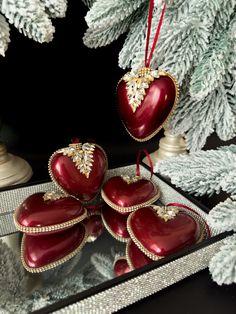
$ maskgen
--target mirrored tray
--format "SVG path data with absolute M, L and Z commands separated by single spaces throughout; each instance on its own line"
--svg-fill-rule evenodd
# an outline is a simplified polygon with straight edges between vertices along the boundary
M 20 247 L 21 233 L 16 232 L 13 222 L 13 211 L 28 195 L 40 191 L 57 190 L 52 182 L 40 183 L 42 184 L 29 185 L 1 190 L 0 195 L 0 236 L 11 248 L 1 244 L 0 249 L 1 253 L 0 262 L 5 268 L 5 284 L 2 290 L 3 294 L 0 306 L 0 313 L 86 313 L 112 313 L 153 294 L 207 267 L 210 259 L 219 249 L 223 240 L 228 234 L 221 234 L 216 230 L 211 230 L 212 237 L 186 249 L 122 276 L 115 278 L 112 269 L 112 264 L 115 256 L 124 255 L 125 244 L 117 241 L 105 231 L 95 242 L 86 244 L 81 253 L 59 267 L 40 274 L 31 274 L 25 271 L 20 261 Z M 192 199 L 177 190 L 162 178 L 154 175 L 153 180 L 161 189 L 161 197 L 158 202 L 162 204 L 175 203 L 183 204 L 193 209 L 206 219 L 207 215 L 205 208 Z M 135 165 L 109 170 L 107 177 L 123 174 L 133 174 L 135 170 Z M 149 178 L 151 173 L 145 166 L 141 166 L 141 172 L 142 176 Z M 17 287 L 12 290 L 12 280 L 17 282 Z

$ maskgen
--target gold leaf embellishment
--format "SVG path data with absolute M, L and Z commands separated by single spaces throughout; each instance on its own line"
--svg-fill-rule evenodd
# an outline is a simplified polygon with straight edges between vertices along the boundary
M 63 149 L 63 155 L 65 155 L 71 158 L 75 164 L 78 170 L 88 178 L 89 178 L 90 173 L 92 170 L 93 163 L 94 161 L 93 156 L 95 148 L 95 144 L 87 143 L 81 144 L 83 143 L 77 143 L 75 144 L 70 144 L 69 147 Z
M 123 180 L 124 181 L 128 184 L 131 184 L 137 182 L 142 178 L 139 176 L 130 177 L 129 175 L 121 175 L 121 177 Z
M 157 212 L 158 216 L 164 220 L 166 222 L 170 220 L 175 218 L 179 211 L 178 208 L 169 206 L 162 206 L 164 207 L 158 206 L 153 206 L 154 210 Z
M 52 200 L 56 200 L 60 199 L 64 197 L 66 197 L 66 195 L 62 193 L 53 191 L 48 191 L 50 192 L 46 192 L 43 196 L 43 200 L 45 201 Z
M 159 78 L 159 71 L 157 70 L 153 70 L 149 68 L 141 68 L 137 73 L 131 71 L 124 75 L 122 79 L 126 82 L 126 86 L 129 103 L 132 109 L 133 113 L 135 113 L 137 109 L 141 104 L 146 94 L 146 89 L 148 89 L 151 83 L 152 82 L 153 82 L 155 78 Z

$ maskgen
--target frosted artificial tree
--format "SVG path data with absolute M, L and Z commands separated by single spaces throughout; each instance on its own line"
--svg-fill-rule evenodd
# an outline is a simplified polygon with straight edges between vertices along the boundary
M 180 94 L 180 101 L 168 125 L 172 133 L 181 134 L 185 133 L 188 148 L 192 151 L 200 149 L 205 145 L 207 137 L 215 131 L 221 140 L 230 140 L 236 135 L 236 110 L 235 97 L 236 93 L 235 74 L 236 67 L 235 54 L 235 42 L 236 18 L 235 14 L 236 0 L 166 0 L 167 7 L 161 33 L 150 65 L 154 68 L 158 67 L 170 73 L 176 77 L 181 87 Z M 88 47 L 95 48 L 107 45 L 118 38 L 121 34 L 128 32 L 122 49 L 119 54 L 119 66 L 125 69 L 130 68 L 135 69 L 143 67 L 145 47 L 149 0 L 103 0 L 89 1 L 83 0 L 91 6 L 85 18 L 89 27 L 84 36 L 84 42 Z M 156 6 L 154 11 L 152 32 L 150 42 L 152 42 L 162 7 L 163 0 L 155 1 Z
M 236 145 L 221 148 L 204 152 L 196 152 L 203 148 L 209 135 L 215 132 L 222 141 L 233 139 L 236 135 L 236 5 L 236 0 L 166 0 L 167 6 L 165 17 L 160 36 L 151 63 L 152 68 L 159 68 L 170 73 L 176 77 L 180 85 L 180 101 L 168 124 L 168 129 L 174 134 L 185 134 L 188 149 L 193 153 L 189 156 L 183 156 L 160 162 L 155 166 L 155 170 L 170 177 L 172 182 L 184 190 L 198 195 L 218 193 L 222 190 L 232 194 L 226 201 L 217 205 L 209 214 L 209 224 L 223 231 L 230 230 L 236 231 L 236 179 Z M 149 0 L 102 0 L 90 1 L 82 0 L 88 5 L 89 9 L 85 19 L 89 27 L 84 36 L 84 44 L 91 48 L 96 48 L 107 45 L 124 33 L 127 33 L 123 47 L 119 54 L 118 63 L 121 68 L 135 70 L 144 66 L 144 57 L 145 49 Z M 236 234 L 225 241 L 225 244 L 209 264 L 213 279 L 219 284 L 236 282 Z M 157 25 L 164 0 L 156 0 L 152 25 Z M 152 41 L 156 30 L 155 26 L 152 29 L 150 42 Z
M 0 54 L 4 57 L 10 41 L 10 32 L 9 23 L 14 25 L 18 30 L 26 36 L 36 41 L 41 43 L 45 42 L 49 42 L 53 39 L 53 35 L 55 31 L 54 27 L 51 20 L 53 18 L 60 18 L 65 17 L 67 6 L 67 0 L 1 0 L 0 3 Z

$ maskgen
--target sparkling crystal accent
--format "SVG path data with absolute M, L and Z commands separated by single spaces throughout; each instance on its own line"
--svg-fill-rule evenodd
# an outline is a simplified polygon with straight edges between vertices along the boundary
M 175 218 L 179 211 L 179 209 L 175 207 L 167 206 L 152 206 L 157 213 L 159 217 L 163 219 L 166 222 L 171 219 Z
M 102 314 L 113 313 L 144 298 L 152 295 L 163 289 L 168 287 L 199 271 L 208 267 L 209 260 L 210 260 L 223 244 L 223 239 L 206 247 L 198 250 L 192 253 L 176 259 L 160 267 L 157 267 L 141 275 L 135 277 L 96 294 L 86 298 L 73 304 L 68 305 L 52 313 L 61 314 L 72 314 L 76 313 L 91 314 L 91 313 L 98 314 Z
M 141 104 L 146 94 L 146 90 L 150 85 L 153 80 L 154 82 L 154 79 L 159 77 L 159 71 L 157 70 L 153 70 L 149 68 L 142 68 L 137 72 L 132 72 L 132 71 L 127 73 L 123 76 L 123 80 L 126 82 L 127 96 L 128 94 L 129 103 L 131 106 L 134 113 L 135 113 L 137 109 Z
M 121 177 L 123 180 L 124 181 L 128 184 L 131 184 L 139 181 L 141 178 L 140 176 L 133 176 L 125 175 L 121 175 Z
M 76 313 L 91 314 L 110 313 L 115 312 L 123 308 L 155 293 L 193 274 L 208 267 L 209 261 L 220 248 L 223 244 L 224 239 L 207 246 L 192 253 L 186 255 L 162 266 L 151 270 L 141 275 L 138 275 L 134 278 L 95 294 L 75 303 L 65 306 L 59 310 L 56 310 L 52 313 L 65 314 L 72 314 Z M 56 188 L 54 182 L 49 182 L 41 184 L 31 185 L 0 192 L 0 235 L 6 235 L 17 231 L 16 227 L 13 222 L 13 212 L 24 199 L 34 193 L 49 191 Z M 201 210 L 198 206 L 190 201 L 161 179 L 154 175 L 152 181 L 157 184 L 162 192 L 160 198 L 160 202 L 165 205 L 174 201 L 192 208 L 196 212 L 201 215 L 203 219 L 207 220 L 207 214 Z M 136 165 L 129 166 L 112 169 L 107 172 L 106 179 L 122 174 L 132 176 L 136 168 Z M 142 178 L 150 178 L 150 172 L 141 165 Z M 219 234 L 219 230 L 211 228 L 212 237 Z
M 87 143 L 81 144 L 83 143 L 74 143 L 69 145 L 70 146 L 63 149 L 62 148 L 62 153 L 72 159 L 76 166 L 80 171 L 83 174 L 88 178 L 92 170 L 93 163 L 94 159 L 93 160 L 93 155 L 95 148 L 95 144 Z

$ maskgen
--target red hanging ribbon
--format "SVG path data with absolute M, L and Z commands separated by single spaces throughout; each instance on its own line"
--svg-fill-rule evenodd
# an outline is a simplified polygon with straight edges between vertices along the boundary
M 168 206 L 181 207 L 189 210 L 193 212 L 198 215 L 199 215 L 196 211 L 189 207 L 183 204 L 175 203 L 170 203 L 166 205 Z M 211 238 L 211 232 L 209 227 L 207 223 L 204 221 L 209 238 L 210 236 Z
M 154 4 L 154 0 L 150 0 L 149 12 L 148 17 L 148 24 L 146 41 L 145 56 L 145 67 L 149 67 L 150 65 L 151 59 L 157 43 L 162 25 L 163 23 L 164 15 L 166 7 L 166 1 L 164 1 L 164 3 L 161 14 L 159 22 L 157 28 L 152 46 L 148 57 L 148 54 L 149 46 L 151 30 L 152 19 L 153 17 Z
M 144 152 L 149 162 L 151 175 L 150 178 L 152 178 L 153 174 L 153 164 L 150 156 L 146 149 L 142 149 L 144 150 L 141 150 L 138 152 L 136 164 L 136 176 L 140 176 L 140 161 L 141 153 Z

